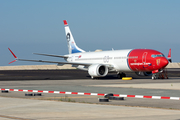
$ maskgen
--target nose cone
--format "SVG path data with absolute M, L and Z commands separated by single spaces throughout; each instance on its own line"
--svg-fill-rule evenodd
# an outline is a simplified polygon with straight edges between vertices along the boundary
M 161 59 L 161 63 L 160 63 L 163 69 L 165 67 L 169 64 L 169 62 L 165 57 Z

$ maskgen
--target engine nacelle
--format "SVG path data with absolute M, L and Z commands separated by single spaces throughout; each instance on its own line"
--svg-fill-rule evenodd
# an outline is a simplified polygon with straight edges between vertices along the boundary
M 93 78 L 94 77 L 103 77 L 107 75 L 108 71 L 108 67 L 102 64 L 94 64 L 90 66 L 89 65 L 88 71 L 89 75 Z
M 138 71 L 140 72 L 134 72 L 139 76 L 151 76 L 152 74 L 152 72 L 144 72 Z

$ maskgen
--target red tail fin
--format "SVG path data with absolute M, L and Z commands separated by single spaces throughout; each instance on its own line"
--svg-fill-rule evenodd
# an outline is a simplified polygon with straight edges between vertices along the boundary
M 67 21 L 65 20 L 63 20 L 64 24 L 64 25 L 68 25 Z

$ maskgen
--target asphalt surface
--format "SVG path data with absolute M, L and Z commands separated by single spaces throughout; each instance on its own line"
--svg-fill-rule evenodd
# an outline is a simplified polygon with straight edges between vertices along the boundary
M 0 78 L 1 82 L 3 80 L 65 80 L 82 79 L 89 79 L 91 78 L 88 73 L 87 71 L 77 70 L 3 70 L 5 71 L 0 70 Z M 180 77 L 180 69 L 168 69 L 168 71 L 167 72 L 169 77 L 175 77 L 173 76 Z M 133 72 L 126 72 L 126 75 L 129 76 L 133 77 L 133 79 L 148 79 L 152 77 L 150 76 L 138 76 Z M 116 73 L 110 73 L 112 74 L 108 74 L 106 77 L 100 78 L 98 78 L 103 80 L 106 79 L 117 79 L 117 77 Z
M 34 70 L 36 71 L 30 70 L 25 70 L 21 71 L 17 70 L 19 71 L 0 71 L 0 86 L 1 88 L 20 89 L 37 90 L 60 91 L 80 92 L 95 93 L 112 93 L 116 94 L 139 95 L 162 96 L 176 97 L 180 97 L 180 93 L 179 90 L 155 89 L 149 89 L 135 88 L 111 87 L 107 85 L 120 84 L 146 84 L 155 83 L 153 84 L 162 83 L 168 83 L 171 85 L 176 83 L 180 83 L 179 75 L 179 71 L 173 71 L 173 70 L 169 72 L 168 73 L 170 79 L 162 79 L 152 80 L 151 77 L 144 77 L 138 76 L 134 73 L 129 72 L 126 76 L 132 76 L 133 80 L 128 81 L 124 81 L 120 79 L 117 79 L 116 74 L 110 74 L 106 77 L 93 80 L 91 79 L 87 72 L 79 70 Z M 122 105 L 139 106 L 152 107 L 159 107 L 166 108 L 170 108 L 170 107 L 164 104 L 165 102 L 162 103 L 161 100 L 156 100 L 138 99 L 130 98 L 130 100 L 123 102 L 115 103 L 115 104 Z M 178 101 L 162 100 L 172 103 L 174 107 L 171 107 L 176 109 L 180 109 L 180 105 L 173 104 L 174 103 Z M 91 99 L 87 99 L 82 97 L 79 98 L 81 99 L 75 99 L 75 101 L 80 102 L 86 101 L 91 103 Z M 98 101 L 98 97 L 94 97 L 97 98 L 97 99 L 92 100 L 92 103 L 99 103 Z M 14 92 L 13 94 L 9 95 L 13 97 L 16 97 L 18 93 Z M 44 94 L 46 98 L 45 99 L 49 97 L 49 94 Z M 96 86 L 97 85 L 106 85 L 106 87 Z M 25 97 L 24 95 L 20 95 L 17 97 Z M 107 104 L 114 104 L 114 103 L 111 102 Z M 66 95 L 62 95 L 59 97 L 63 97 Z M 50 97 L 51 97 L 55 95 L 50 95 Z M 132 102 L 129 102 L 133 99 L 134 99 Z M 145 104 L 142 104 L 142 102 L 145 102 Z M 5 95 L 1 93 L 0 95 Z M 158 102 L 153 102 L 151 101 L 156 101 Z M 146 102 L 149 101 L 148 104 Z
M 112 93 L 116 94 L 137 95 L 162 96 L 175 97 L 180 97 L 180 89 L 163 89 L 161 85 L 160 88 L 152 89 L 148 88 L 118 87 L 112 87 L 111 85 L 115 85 L 121 84 L 119 85 L 148 84 L 155 84 L 166 83 L 171 86 L 180 83 L 180 71 L 171 69 L 168 73 L 169 79 L 162 79 L 152 80 L 151 77 L 142 77 L 130 72 L 126 75 L 133 77 L 133 80 L 126 81 L 116 78 L 116 74 L 109 74 L 107 77 L 93 80 L 90 77 L 87 72 L 78 70 L 44 70 L 32 71 L 28 70 L 20 71 L 0 71 L 0 88 L 16 89 L 37 90 L 57 91 L 76 92 L 99 93 Z M 110 102 L 99 102 L 97 98 L 103 98 L 103 96 L 91 96 L 71 95 L 44 93 L 40 96 L 25 96 L 25 92 L 11 92 L 7 93 L 0 93 L 0 95 L 3 99 L 8 98 L 14 99 L 18 98 L 25 99 L 33 99 L 49 101 L 67 102 L 80 103 L 84 103 L 92 105 L 93 104 L 99 104 L 126 107 L 128 106 L 131 107 L 154 108 L 170 110 L 180 110 L 179 100 L 162 100 L 150 99 L 144 98 L 146 99 L 134 98 L 125 98 L 125 100 L 118 101 L 116 100 L 110 100 Z M 161 116 L 158 118 L 162 119 L 167 117 L 174 118 L 170 115 L 165 117 Z M 6 120 L 9 114 L 3 114 Z M 3 106 L 7 106 L 9 104 L 5 102 Z M 152 117 L 152 114 L 151 118 L 156 120 L 156 117 Z M 114 117 L 115 120 L 121 117 L 118 117 Z M 46 107 L 51 109 L 51 105 Z M 137 119 L 141 119 L 141 117 L 137 117 Z M 105 84 L 105 87 L 100 86 Z M 176 120 L 178 117 L 176 114 Z M 104 118 L 99 116 L 98 118 Z M 79 117 L 76 119 L 80 119 Z M 131 117 L 128 119 L 132 119 Z M 1 113 L 0 116 L 1 119 Z

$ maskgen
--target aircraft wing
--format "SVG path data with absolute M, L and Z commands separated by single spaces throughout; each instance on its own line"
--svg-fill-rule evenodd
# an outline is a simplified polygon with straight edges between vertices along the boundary
M 25 61 L 38 62 L 51 63 L 63 64 L 67 64 L 78 65 L 83 65 L 88 66 L 92 64 L 93 63 L 82 63 L 68 62 L 63 62 L 51 61 L 37 60 L 21 59 L 17 59 L 19 58 L 15 59 L 21 61 Z M 11 61 L 10 63 L 12 63 Z
M 47 54 L 35 53 L 32 54 L 47 56 L 55 57 L 68 58 L 68 56 L 55 55 Z
M 51 61 L 37 60 L 22 59 L 17 58 L 17 56 L 12 52 L 10 48 L 8 48 L 10 52 L 11 52 L 15 59 L 14 61 L 13 59 L 13 61 L 8 64 L 10 64 L 18 60 L 21 61 L 25 61 L 38 62 L 51 63 L 55 63 L 59 65 L 69 64 L 79 66 L 77 65 L 89 66 L 93 64 L 94 63 L 84 63 L 70 62 L 63 62 Z M 46 54 L 42 54 L 36 53 L 34 54 L 49 56 L 58 57 L 67 58 L 67 56 L 52 55 Z M 106 65 L 109 69 L 113 69 L 115 67 L 113 65 L 107 64 Z
M 25 61 L 38 62 L 51 63 L 55 63 L 59 65 L 60 66 L 65 64 L 69 64 L 73 65 L 77 67 L 78 65 L 82 65 L 87 67 L 93 64 L 91 63 L 83 63 L 69 62 L 63 62 L 51 61 L 37 60 L 21 59 L 15 58 L 17 59 L 9 63 L 10 64 L 16 61 L 17 60 L 21 61 Z M 107 66 L 109 70 L 113 69 L 115 67 L 113 65 L 109 64 L 103 64 Z
M 8 48 L 10 52 L 11 52 L 15 59 L 14 61 L 13 59 L 13 61 L 8 64 L 10 64 L 18 60 L 21 61 L 25 61 L 38 62 L 51 63 L 56 63 L 60 65 L 66 64 L 79 65 L 83 65 L 88 66 L 92 64 L 90 63 L 82 63 L 68 62 L 63 62 L 51 61 L 37 60 L 21 59 L 18 59 L 16 55 L 12 52 L 10 48 Z M 60 57 L 67 58 L 67 56 L 62 56 L 54 55 L 44 54 L 40 54 L 43 55 L 49 56 Z

